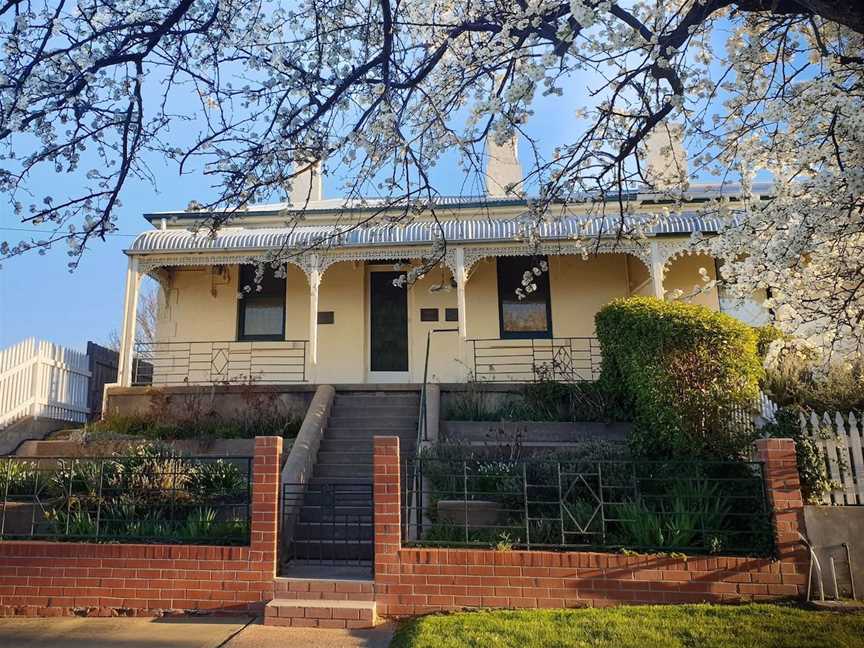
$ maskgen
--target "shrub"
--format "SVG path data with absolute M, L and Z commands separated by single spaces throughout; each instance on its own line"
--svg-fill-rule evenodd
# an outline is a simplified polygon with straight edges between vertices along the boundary
M 202 463 L 180 454 L 171 446 L 162 442 L 144 441 L 108 459 L 96 458 L 21 460 L 10 458 L 0 465 L 0 493 L 7 493 L 9 499 L 39 506 L 32 523 L 6 525 L 5 532 L 11 535 L 53 536 L 57 539 L 90 538 L 98 542 L 129 541 L 159 541 L 167 538 L 173 541 L 236 544 L 248 538 L 248 521 L 241 517 L 248 514 L 248 478 L 239 466 L 223 459 Z
M 502 421 L 591 422 L 629 421 L 631 417 L 626 405 L 617 398 L 617 392 L 608 390 L 604 384 L 586 381 L 566 382 L 555 380 L 545 376 L 542 371 L 538 371 L 540 379 L 535 382 L 524 385 L 517 396 L 509 398 L 500 405 L 495 405 L 494 395 L 484 391 L 480 383 L 469 381 L 465 390 L 454 396 L 445 413 L 446 418 L 450 420 L 494 422 Z
M 275 412 L 264 410 L 253 410 L 235 419 L 226 419 L 213 412 L 201 418 L 177 417 L 165 414 L 159 415 L 110 416 L 86 426 L 84 432 L 87 437 L 106 439 L 134 436 L 150 440 L 207 439 L 253 438 L 257 436 L 281 436 L 286 439 L 295 437 L 302 422 L 302 416 L 295 412 Z
M 635 428 L 630 442 L 636 454 L 656 458 L 736 459 L 743 456 L 757 433 L 741 411 L 750 411 L 759 394 L 759 380 L 764 373 L 757 352 L 757 337 L 753 329 L 729 316 L 697 305 L 640 297 L 614 300 L 596 315 L 596 328 L 603 355 L 601 382 L 608 391 L 616 391 L 632 408 Z
M 447 419 L 465 421 L 494 421 L 501 420 L 501 409 L 493 406 L 488 392 L 483 391 L 479 383 L 474 380 L 468 380 L 465 390 L 454 395 L 446 410 L 445 415 Z
M 48 487 L 50 488 L 53 484 L 50 479 L 46 480 L 44 476 L 39 476 L 38 465 L 36 461 L 21 461 L 8 459 L 0 465 L 0 493 L 4 493 L 9 496 L 32 495 L 38 493 L 37 489 L 40 484 L 43 491 Z
M 204 387 L 192 388 L 188 393 L 176 394 L 157 388 L 149 390 L 149 411 L 145 414 L 108 417 L 85 427 L 84 435 L 102 438 L 114 438 L 118 436 L 138 436 L 152 440 L 252 438 L 256 436 L 281 436 L 285 438 L 295 438 L 302 423 L 304 413 L 284 404 L 277 392 L 260 391 L 254 381 L 239 385 L 241 404 L 232 414 L 227 415 L 215 406 L 216 395 L 211 388 Z
M 214 462 L 201 464 L 193 468 L 190 472 L 188 487 L 189 491 L 199 496 L 213 496 L 218 495 L 234 497 L 244 494 L 247 489 L 247 481 L 237 465 L 219 459 Z
M 679 480 L 674 481 L 669 492 L 653 501 L 629 501 L 617 507 L 620 518 L 620 541 L 623 545 L 639 548 L 657 548 L 680 549 L 696 546 L 709 548 L 713 553 L 725 549 L 722 540 L 722 531 L 731 508 L 732 500 L 722 494 L 717 484 L 702 480 Z
M 763 390 L 777 405 L 801 407 L 819 412 L 847 412 L 851 410 L 864 410 L 864 356 L 846 358 L 844 362 L 832 364 L 826 367 L 814 354 L 790 344 L 779 350 L 767 365 L 762 385 Z
M 787 339 L 787 335 L 783 333 L 780 329 L 772 325 L 763 325 L 765 326 L 753 327 L 757 337 L 757 352 L 763 361 L 766 357 L 770 347 L 773 342 Z

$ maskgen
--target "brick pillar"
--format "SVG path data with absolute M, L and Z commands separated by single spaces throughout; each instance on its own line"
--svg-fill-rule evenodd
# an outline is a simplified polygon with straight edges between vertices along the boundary
M 804 532 L 803 501 L 796 459 L 795 442 L 791 439 L 759 439 L 756 443 L 758 458 L 763 462 L 768 497 L 773 509 L 773 524 L 778 557 L 782 560 L 797 561 L 807 561 L 807 553 L 797 534 Z
M 278 514 L 280 479 L 279 471 L 283 440 L 280 436 L 255 437 L 253 468 L 250 560 L 260 566 L 264 578 L 272 578 L 276 576 L 278 532 Z
M 386 583 L 388 575 L 397 573 L 398 552 L 401 545 L 400 491 L 400 450 L 398 437 L 374 436 L 374 561 L 376 590 Z

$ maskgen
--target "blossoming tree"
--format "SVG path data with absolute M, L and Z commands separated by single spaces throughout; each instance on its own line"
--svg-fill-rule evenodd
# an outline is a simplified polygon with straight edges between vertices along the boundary
M 348 199 L 373 192 L 386 196 L 385 206 L 402 205 L 404 217 L 433 210 L 436 191 L 428 172 L 445 151 L 456 149 L 465 174 L 481 173 L 486 138 L 502 143 L 518 135 L 528 146 L 527 186 L 533 187 L 532 218 L 545 219 L 552 204 L 565 206 L 589 193 L 602 198 L 597 207 L 626 215 L 625 189 L 655 182 L 644 170 L 644 141 L 659 125 L 672 121 L 683 124 L 691 171 L 672 178 L 670 196 L 685 199 L 691 177 L 742 183 L 745 199 L 755 173 L 768 174 L 777 186 L 771 199 L 750 202 L 733 214 L 722 201 L 705 207 L 726 217 L 730 227 L 712 240 L 730 289 L 747 296 L 757 289 L 771 289 L 769 302 L 787 326 L 835 339 L 861 338 L 864 313 L 864 112 L 862 104 L 864 4 L 827 0 L 653 0 L 617 4 L 609 0 L 375 0 L 300 0 L 290 3 L 265 0 L 0 0 L 0 187 L 21 222 L 46 229 L 44 237 L 1 245 L 1 258 L 67 241 L 73 267 L 90 242 L 113 232 L 124 188 L 132 179 L 153 180 L 152 156 L 176 161 L 181 171 L 196 163 L 213 177 L 217 193 L 199 205 L 216 227 L 253 201 L 284 195 L 304 161 L 326 159 L 352 180 L 343 188 Z M 581 107 L 562 97 L 562 113 L 584 125 L 581 134 L 548 153 L 524 131 L 537 95 L 562 96 L 567 85 L 587 77 L 592 101 Z M 80 191 L 57 197 L 45 191 L 45 171 L 74 174 Z M 198 103 L 190 115 L 189 96 Z

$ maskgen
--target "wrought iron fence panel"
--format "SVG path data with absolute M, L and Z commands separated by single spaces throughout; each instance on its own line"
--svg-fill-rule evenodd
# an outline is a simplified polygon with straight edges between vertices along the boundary
M 773 538 L 761 462 L 737 462 L 520 461 L 420 459 L 405 460 L 403 485 L 403 541 L 419 546 L 484 546 L 532 549 L 620 549 L 720 554 L 741 553 L 765 555 L 773 550 Z
M 0 457 L 0 540 L 37 539 L 95 542 L 122 542 L 248 545 L 251 516 L 251 457 L 193 457 L 143 452 L 128 456 L 96 457 Z

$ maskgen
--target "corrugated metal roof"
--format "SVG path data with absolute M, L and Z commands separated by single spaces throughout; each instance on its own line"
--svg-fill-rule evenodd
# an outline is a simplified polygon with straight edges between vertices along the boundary
M 289 202 L 250 205 L 232 214 L 233 219 L 260 216 L 277 216 L 283 212 L 294 213 L 302 211 L 306 213 L 391 211 L 403 209 L 411 202 L 404 198 L 365 197 L 361 198 L 331 198 L 295 205 Z M 490 208 L 514 206 L 527 207 L 532 200 L 507 196 L 471 195 L 439 195 L 431 197 L 431 203 L 436 206 L 453 210 L 465 208 Z M 698 201 L 723 196 L 734 197 L 740 195 L 742 189 L 738 184 L 692 184 L 687 192 L 689 199 Z M 144 217 L 152 223 L 162 219 L 199 221 L 215 214 L 210 212 L 174 210 L 170 211 L 144 213 Z M 645 188 L 635 187 L 626 191 L 620 198 L 626 202 L 636 201 L 648 204 L 669 202 L 670 198 L 666 193 L 649 191 Z M 615 203 L 614 195 L 603 196 L 595 193 L 584 193 L 569 197 L 568 204 L 592 203 L 605 201 Z M 766 196 L 773 194 L 773 184 L 769 182 L 752 183 L 750 190 L 752 196 Z
M 450 243 L 476 243 L 518 240 L 526 236 L 526 222 L 521 219 L 450 219 L 437 222 L 417 221 L 405 224 L 378 224 L 370 226 L 340 226 L 328 225 L 275 228 L 249 228 L 223 227 L 212 236 L 207 230 L 196 233 L 186 230 L 172 229 L 147 231 L 138 236 L 128 250 L 132 253 L 243 250 L 257 251 L 285 247 L 307 247 L 322 243 L 334 247 L 370 247 L 388 245 L 427 245 L 442 237 Z M 685 235 L 694 232 L 717 232 L 721 225 L 720 220 L 693 212 L 685 212 L 655 220 L 642 216 L 626 217 L 623 224 L 625 232 L 641 227 L 646 235 Z M 539 224 L 538 235 L 545 240 L 564 240 L 576 237 L 614 237 L 620 232 L 622 223 L 618 217 L 567 217 Z

